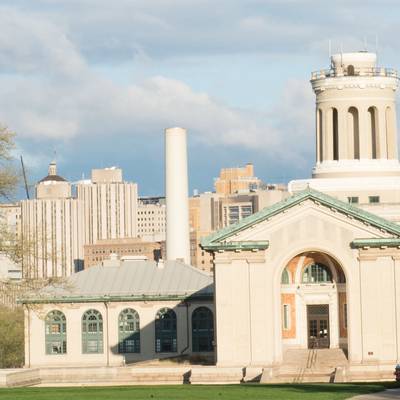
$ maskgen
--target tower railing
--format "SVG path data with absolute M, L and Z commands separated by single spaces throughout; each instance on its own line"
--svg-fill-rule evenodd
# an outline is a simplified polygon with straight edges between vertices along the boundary
M 399 77 L 396 69 L 390 68 L 377 67 L 365 68 L 355 68 L 350 74 L 346 68 L 336 67 L 338 68 L 320 70 L 312 72 L 311 75 L 311 80 L 323 79 L 333 77 L 344 77 L 342 76 L 351 77 L 387 77 L 399 79 Z

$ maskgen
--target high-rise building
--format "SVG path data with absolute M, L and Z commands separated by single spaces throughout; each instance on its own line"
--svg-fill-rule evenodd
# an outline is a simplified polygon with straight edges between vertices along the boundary
M 23 277 L 27 278 L 44 279 L 52 277 L 66 277 L 83 268 L 83 254 L 84 230 L 82 209 L 80 200 L 72 197 L 71 184 L 57 174 L 56 164 L 53 160 L 49 167 L 48 175 L 38 182 L 36 186 L 36 199 L 21 201 L 22 251 Z
M 48 175 L 36 184 L 36 198 L 31 200 L 22 200 L 21 205 L 21 233 L 24 277 L 37 279 L 55 277 L 65 277 L 84 268 L 84 244 L 95 244 L 98 240 L 130 238 L 137 236 L 137 184 L 124 182 L 122 178 L 122 170 L 117 168 L 96 169 L 92 170 L 92 179 L 87 181 L 80 181 L 76 187 L 76 197 L 73 196 L 72 184 L 57 174 L 56 162 L 52 162 L 49 167 Z
M 248 163 L 245 167 L 229 168 L 225 168 L 221 169 L 219 178 L 215 178 L 215 190 L 217 194 L 228 195 L 244 192 L 257 189 L 261 185 L 261 180 L 254 176 L 254 168 L 252 163 Z
M 143 197 L 138 200 L 137 223 L 137 231 L 139 237 L 146 241 L 161 242 L 166 240 L 166 210 L 165 197 Z
M 77 183 L 77 199 L 81 201 L 83 208 L 83 214 L 85 230 L 85 235 L 84 240 L 85 244 L 94 244 L 97 240 L 108 239 L 116 239 L 137 236 L 137 184 L 123 181 L 122 174 L 122 170 L 118 168 L 113 167 L 109 168 L 92 170 L 92 179 L 88 181 L 82 181 Z
M 218 230 L 234 224 L 251 215 L 289 196 L 289 194 L 285 185 L 264 185 L 264 189 L 248 190 L 244 190 L 240 193 L 225 195 L 218 193 L 205 192 L 189 198 L 189 217 L 191 233 L 191 261 L 194 266 L 207 271 L 212 271 L 213 265 L 211 255 L 200 248 L 201 239 Z

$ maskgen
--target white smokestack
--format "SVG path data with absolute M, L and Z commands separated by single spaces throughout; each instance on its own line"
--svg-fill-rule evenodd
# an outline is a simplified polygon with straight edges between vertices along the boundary
M 186 130 L 182 128 L 176 127 L 174 128 L 169 128 L 165 130 L 165 174 L 166 196 L 166 254 L 167 260 L 174 260 L 179 259 L 190 265 L 189 215 L 188 202 L 188 188 L 187 155 Z

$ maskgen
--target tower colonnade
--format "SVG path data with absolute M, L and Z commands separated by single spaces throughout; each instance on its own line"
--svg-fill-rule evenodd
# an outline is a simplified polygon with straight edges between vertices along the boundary
M 378 106 L 375 105 L 339 106 L 334 107 L 321 105 L 317 108 L 316 115 L 317 145 L 316 151 L 317 157 L 317 164 L 326 161 L 380 159 L 397 159 L 396 132 L 396 115 L 392 107 L 388 105 Z
M 400 166 L 398 159 L 396 124 L 396 91 L 398 87 L 398 76 L 396 71 L 392 69 L 376 67 L 376 54 L 365 52 L 338 54 L 331 56 L 331 69 L 312 72 L 311 83 L 316 96 L 316 164 L 313 171 L 313 178 L 335 178 L 349 176 L 387 176 L 400 175 Z

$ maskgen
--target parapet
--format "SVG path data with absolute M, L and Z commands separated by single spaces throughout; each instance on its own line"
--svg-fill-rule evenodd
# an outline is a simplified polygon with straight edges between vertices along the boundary
M 397 70 L 390 68 L 377 67 L 376 63 L 377 61 L 377 54 L 364 51 L 359 52 L 333 54 L 331 57 L 331 68 L 329 69 L 312 72 L 311 81 L 333 77 L 341 77 L 345 76 L 350 77 L 381 77 L 398 78 Z

